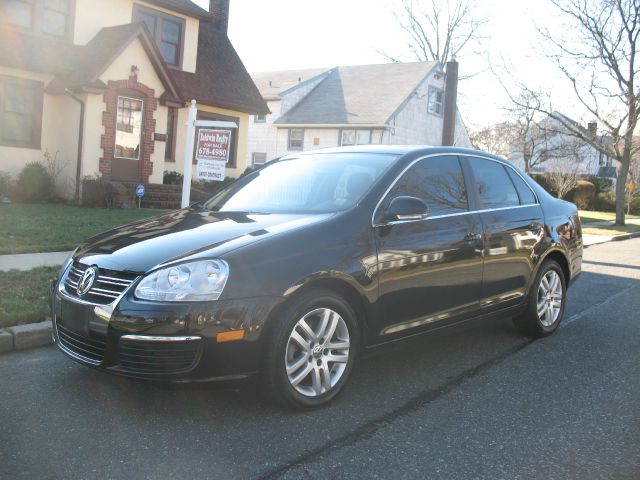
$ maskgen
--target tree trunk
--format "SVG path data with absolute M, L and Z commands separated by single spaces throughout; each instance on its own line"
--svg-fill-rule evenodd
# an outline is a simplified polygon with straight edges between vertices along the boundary
M 616 213 L 616 218 L 615 225 L 625 225 L 625 192 L 629 167 L 629 159 L 623 159 L 622 160 L 620 169 L 617 176 L 615 197 Z

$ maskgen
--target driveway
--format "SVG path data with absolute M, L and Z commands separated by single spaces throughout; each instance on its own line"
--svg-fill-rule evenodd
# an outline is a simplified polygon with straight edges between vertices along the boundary
M 118 378 L 77 365 L 52 347 L 0 356 L 0 478 L 245 478 L 358 478 L 617 479 L 640 479 L 640 239 L 592 246 L 585 251 L 584 274 L 570 291 L 565 321 L 555 336 L 533 342 L 516 335 L 508 319 L 479 322 L 385 348 L 359 361 L 347 390 L 328 408 L 304 414 L 283 412 L 266 403 L 252 382 L 182 386 L 164 386 Z

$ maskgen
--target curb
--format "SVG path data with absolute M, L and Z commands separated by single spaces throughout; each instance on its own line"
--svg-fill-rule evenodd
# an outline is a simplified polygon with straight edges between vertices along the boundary
M 636 232 L 618 235 L 617 236 L 613 236 L 608 240 L 588 245 L 583 245 L 583 248 L 588 248 L 594 245 L 599 245 L 605 243 L 620 241 L 636 238 L 640 237 L 640 231 Z
M 53 343 L 52 332 L 52 325 L 50 320 L 41 322 L 15 326 L 0 330 L 0 354 L 15 351 L 45 346 L 49 345 Z

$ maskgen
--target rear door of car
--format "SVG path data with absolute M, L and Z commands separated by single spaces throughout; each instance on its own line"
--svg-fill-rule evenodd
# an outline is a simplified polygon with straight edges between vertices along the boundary
M 535 194 L 517 171 L 507 164 L 492 159 L 469 156 L 460 158 L 465 165 L 473 186 L 469 187 L 473 196 L 483 224 L 484 248 L 484 263 L 481 300 L 481 307 L 485 313 L 521 303 L 524 298 L 535 265 L 540 244 L 544 238 L 544 216 Z
M 454 155 L 438 155 L 420 159 L 405 171 L 382 200 L 374 214 L 374 231 L 377 249 L 379 278 L 378 318 L 380 324 L 375 327 L 380 335 L 412 332 L 436 323 L 449 321 L 478 311 L 482 274 L 482 227 L 479 214 L 470 211 L 465 183 L 459 158 Z M 398 196 L 410 196 L 422 199 L 430 207 L 426 219 L 405 221 L 385 221 L 383 215 L 391 200 Z

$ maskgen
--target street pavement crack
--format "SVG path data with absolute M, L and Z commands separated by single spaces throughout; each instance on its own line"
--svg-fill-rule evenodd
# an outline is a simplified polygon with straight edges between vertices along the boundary
M 436 388 L 427 390 L 415 396 L 399 407 L 362 425 L 354 430 L 330 442 L 320 446 L 296 458 L 289 462 L 263 474 L 259 479 L 271 479 L 279 477 L 296 468 L 312 461 L 324 455 L 353 445 L 363 440 L 370 438 L 380 430 L 390 425 L 398 419 L 411 414 L 452 391 L 467 381 L 477 376 L 487 370 L 501 363 L 511 356 L 517 353 L 533 343 L 535 339 L 530 339 L 472 368 L 468 369 L 453 377 L 443 384 Z

